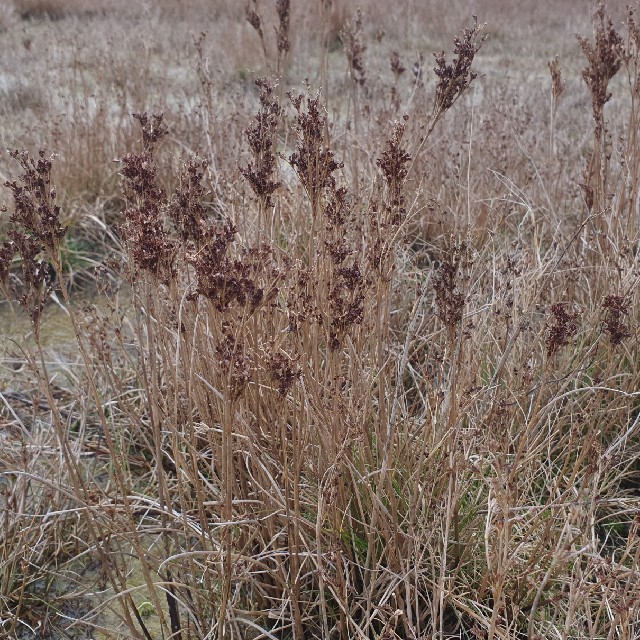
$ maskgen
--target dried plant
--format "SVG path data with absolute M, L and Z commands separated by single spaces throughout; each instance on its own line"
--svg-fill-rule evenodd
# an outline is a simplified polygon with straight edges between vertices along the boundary
M 46 158 L 44 150 L 39 152 L 39 157 L 36 161 L 30 157 L 28 153 L 15 150 L 9 153 L 12 158 L 18 161 L 24 173 L 20 177 L 21 185 L 14 181 L 5 182 L 5 187 L 11 190 L 14 203 L 14 212 L 11 217 L 11 222 L 19 226 L 37 242 L 41 243 L 44 248 L 52 257 L 58 252 L 60 239 L 65 235 L 65 229 L 61 226 L 60 215 L 60 207 L 55 203 L 56 197 L 56 189 L 51 187 L 51 159 Z
M 268 207 L 272 206 L 271 196 L 281 183 L 273 179 L 277 171 L 277 161 L 274 149 L 276 144 L 278 128 L 283 111 L 274 93 L 275 87 L 265 79 L 257 79 L 256 84 L 260 89 L 260 109 L 257 115 L 255 124 L 251 125 L 245 132 L 254 161 L 241 170 L 242 175 L 246 178 L 259 200 L 262 207 Z
M 364 54 L 366 49 L 361 36 L 363 17 L 362 11 L 358 9 L 352 19 L 347 21 L 340 35 L 344 48 L 348 63 L 350 76 L 353 82 L 359 85 L 363 85 L 366 78 L 366 73 L 364 59 Z
M 402 62 L 397 51 L 392 51 L 390 58 L 390 66 L 393 74 L 396 81 L 397 82 L 400 77 L 406 70 L 406 68 Z
M 289 98 L 297 113 L 296 127 L 298 135 L 298 147 L 289 157 L 289 162 L 296 172 L 311 202 L 312 214 L 317 218 L 320 199 L 326 189 L 333 189 L 335 185 L 334 172 L 342 166 L 335 160 L 333 152 L 325 143 L 326 116 L 320 103 L 320 96 L 304 99 L 303 95 L 295 96 L 289 93 Z
M 550 72 L 552 84 L 552 110 L 554 115 L 556 113 L 559 100 L 566 88 L 566 83 L 563 81 L 562 76 L 561 68 L 557 55 L 553 60 L 548 63 L 548 65 Z
M 612 20 L 606 14 L 606 6 L 604 2 L 600 2 L 593 16 L 594 26 L 594 37 L 593 42 L 582 36 L 577 37 L 588 64 L 581 74 L 591 93 L 592 103 L 592 113 L 595 125 L 595 135 L 597 139 L 601 139 L 604 128 L 604 105 L 612 98 L 608 90 L 609 83 L 621 68 L 624 42 L 622 38 L 614 28 Z
M 525 25 L 526 8 L 499 7 L 505 23 L 486 63 L 493 67 L 472 101 L 459 99 L 477 78 L 474 66 L 483 38 L 477 22 L 456 39 L 453 55 L 437 54 L 435 84 L 428 82 L 420 53 L 407 51 L 406 27 L 428 41 L 442 37 L 443 16 L 434 11 L 367 2 L 368 31 L 352 5 L 324 0 L 297 13 L 291 2 L 249 3 L 160 2 L 145 13 L 133 2 L 118 13 L 94 0 L 82 0 L 98 11 L 77 20 L 23 24 L 24 33 L 0 33 L 0 44 L 33 39 L 29 52 L 0 47 L 7 69 L 39 62 L 20 81 L 35 84 L 44 97 L 37 115 L 1 107 L 4 136 L 26 148 L 50 134 L 60 150 L 60 161 L 17 153 L 0 162 L 6 209 L 0 221 L 0 279 L 3 294 L 24 304 L 0 304 L 5 329 L 0 348 L 0 625 L 6 637 L 93 635 L 142 639 L 323 638 L 635 638 L 640 633 L 638 483 L 638 240 L 638 30 L 633 9 L 617 33 L 600 4 L 595 17 L 596 38 L 583 45 L 603 116 L 599 155 L 582 180 L 591 213 L 580 209 L 582 155 L 589 145 L 591 114 L 573 108 L 555 112 L 560 96 L 570 105 L 581 74 L 572 66 L 551 62 L 552 150 L 547 135 L 549 78 L 531 72 L 550 40 L 589 16 L 552 3 Z M 69 251 L 89 222 L 110 240 L 93 289 L 70 291 Z M 282 75 L 295 47 L 295 62 L 278 81 L 259 80 L 253 92 L 246 69 L 262 65 Z M 182 46 L 207 20 L 216 52 L 204 37 L 194 39 L 193 61 Z M 129 115 L 132 106 L 162 103 L 166 116 Z M 122 47 L 100 41 L 102 23 L 122 33 Z M 121 157 L 106 180 L 94 180 L 96 165 Z M 65 63 L 54 91 L 37 80 Z M 348 78 L 332 63 L 346 53 Z M 283 102 L 284 87 L 303 85 Z M 617 109 L 604 110 L 610 92 Z M 70 116 L 51 115 L 63 105 Z
M 432 111 L 428 117 L 428 125 L 418 138 L 413 155 L 414 161 L 411 166 L 416 166 L 416 162 L 435 128 L 445 114 L 467 90 L 477 78 L 477 74 L 471 69 L 475 56 L 486 40 L 486 36 L 481 33 L 484 25 L 478 25 L 477 19 L 474 15 L 474 27 L 462 29 L 462 37 L 455 36 L 454 41 L 454 58 L 448 64 L 445 52 L 434 53 L 436 64 L 434 71 L 436 78 L 436 87 Z M 418 54 L 418 58 L 412 68 L 415 79 L 415 90 L 423 85 L 423 59 L 422 54 Z
M 547 327 L 548 334 L 546 339 L 547 355 L 551 356 L 557 353 L 569 345 L 571 340 L 577 333 L 579 329 L 578 314 L 568 312 L 565 305 L 561 303 L 557 303 L 551 306 L 552 320 L 548 322 Z
M 276 0 L 276 10 L 278 17 L 277 42 L 278 60 L 276 72 L 280 74 L 284 63 L 291 47 L 290 34 L 290 0 Z
M 623 322 L 623 318 L 629 314 L 628 303 L 623 296 L 611 294 L 606 296 L 602 305 L 605 312 L 604 323 L 604 327 L 613 345 L 619 345 L 624 339 L 629 338 L 631 334 L 628 326 Z
M 478 26 L 477 19 L 474 16 L 474 27 L 463 29 L 461 37 L 454 38 L 454 59 L 448 64 L 444 51 L 435 55 L 436 66 L 434 69 L 437 79 L 433 116 L 434 120 L 438 120 L 458 99 L 469 87 L 478 76 L 471 69 L 474 58 L 486 40 L 485 36 L 481 34 L 482 26 Z
M 611 93 L 608 91 L 609 83 L 621 68 L 624 42 L 606 13 L 606 6 L 604 2 L 600 2 L 593 16 L 594 36 L 593 41 L 578 36 L 579 43 L 589 65 L 582 71 L 582 76 L 590 91 L 592 102 L 592 115 L 594 122 L 594 141 L 592 153 L 584 172 L 583 190 L 588 211 L 604 212 L 608 204 L 609 160 L 611 153 L 605 122 L 604 107 L 611 97 Z
M 265 60 L 269 59 L 266 46 L 265 38 L 262 26 L 262 19 L 258 11 L 257 4 L 257 0 L 252 0 L 247 3 L 245 11 L 247 20 L 259 36 L 263 51 Z
M 391 135 L 387 141 L 381 157 L 377 159 L 376 163 L 382 173 L 387 190 L 386 206 L 389 213 L 388 224 L 395 227 L 399 226 L 406 213 L 405 200 L 403 192 L 408 173 L 408 164 L 411 158 L 405 147 L 403 142 L 408 116 L 404 116 L 402 123 L 396 124 Z
M 458 334 L 463 316 L 466 297 L 464 293 L 460 288 L 462 282 L 460 270 L 466 267 L 466 256 L 468 249 L 466 244 L 454 245 L 449 253 L 443 260 L 438 270 L 438 274 L 434 286 L 439 317 L 449 332 L 453 335 Z
M 124 193 L 130 205 L 125 214 L 127 239 L 134 263 L 166 283 L 174 276 L 175 245 L 165 232 L 162 216 L 166 200 L 164 191 L 159 187 L 156 180 L 157 170 L 153 156 L 156 145 L 168 134 L 161 115 L 154 115 L 150 120 L 147 114 L 134 114 L 134 118 L 140 122 L 143 136 L 143 154 L 128 154 L 120 160 L 124 166 L 121 170 L 121 174 L 125 181 Z
M 60 254 L 60 244 L 67 230 L 61 224 L 61 209 L 56 203 L 56 191 L 51 184 L 51 159 L 46 158 L 44 151 L 40 151 L 37 161 L 30 157 L 28 153 L 15 150 L 10 152 L 10 156 L 18 162 L 23 172 L 18 181 L 7 181 L 4 186 L 12 192 L 13 210 L 9 220 L 13 226 L 9 232 L 9 241 L 2 245 L 0 273 L 5 291 L 11 295 L 7 287 L 7 279 L 11 270 L 13 258 L 17 254 L 21 263 L 22 275 L 18 300 L 20 304 L 28 313 L 37 339 L 39 335 L 42 315 L 47 300 L 54 289 L 53 273 L 62 274 L 62 266 Z
M 207 212 L 202 202 L 207 194 L 202 184 L 208 165 L 208 161 L 195 158 L 190 158 L 183 169 L 178 186 L 175 191 L 174 196 L 168 207 L 168 215 L 177 231 L 180 238 L 183 242 L 192 241 L 196 247 L 200 247 L 206 234 L 207 226 Z
M 366 49 L 362 39 L 362 33 L 363 13 L 359 8 L 351 20 L 346 21 L 339 35 L 347 60 L 350 83 L 350 90 L 353 113 L 353 131 L 356 138 L 360 135 L 361 108 L 359 98 L 360 91 L 364 88 L 366 76 L 365 61 L 364 56 Z M 353 166 L 354 184 L 354 191 L 358 194 L 360 187 L 359 182 L 360 162 L 357 145 L 352 148 L 352 157 L 351 162 Z
M 561 68 L 557 55 L 548 65 L 551 77 L 551 95 L 550 130 L 550 152 L 553 156 L 555 141 L 555 122 L 557 110 L 560 98 L 566 89 L 566 85 L 562 78 Z
M 11 270 L 13 259 L 16 253 L 16 249 L 15 244 L 11 241 L 4 241 L 0 250 L 0 287 L 2 287 L 3 294 L 10 299 L 10 295 L 8 287 L 8 281 Z

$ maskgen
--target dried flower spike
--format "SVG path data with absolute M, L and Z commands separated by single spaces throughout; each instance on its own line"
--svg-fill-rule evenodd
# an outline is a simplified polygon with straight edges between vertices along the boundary
M 435 54 L 436 67 L 433 69 L 437 77 L 436 94 L 434 109 L 434 120 L 439 119 L 468 88 L 478 75 L 470 70 L 476 54 L 480 49 L 487 36 L 479 36 L 483 26 L 478 26 L 477 17 L 474 15 L 474 27 L 462 29 L 462 37 L 454 38 L 454 57 L 451 63 L 447 63 L 445 53 Z
M 273 179 L 277 169 L 276 158 L 274 150 L 279 122 L 283 114 L 283 110 L 274 94 L 276 87 L 265 78 L 258 78 L 255 83 L 261 89 L 260 102 L 260 108 L 256 117 L 256 121 L 244 131 L 254 160 L 240 170 L 263 205 L 272 206 L 271 196 L 281 183 Z
M 364 84 L 366 76 L 366 72 L 364 62 L 364 55 L 366 48 L 361 38 L 363 13 L 359 8 L 355 14 L 354 18 L 346 23 L 344 28 L 340 33 L 340 37 L 344 45 L 344 49 L 349 65 L 349 72 L 353 81 L 360 85 Z
M 612 21 L 605 13 L 605 4 L 601 1 L 593 17 L 594 25 L 594 38 L 593 42 L 581 36 L 577 36 L 583 52 L 587 60 L 587 67 L 583 70 L 582 75 L 591 93 L 592 99 L 592 113 L 595 123 L 595 130 L 596 138 L 600 139 L 604 128 L 604 119 L 603 108 L 612 96 L 608 91 L 608 84 L 619 70 L 622 64 L 622 56 L 624 49 L 624 41 L 614 28 Z
M 560 351 L 565 347 L 569 345 L 570 340 L 575 336 L 579 328 L 578 319 L 578 314 L 568 312 L 565 305 L 561 303 L 555 303 L 551 308 L 553 320 L 547 324 L 547 330 L 548 332 L 546 341 L 547 351 L 547 355 L 551 356 Z
M 618 345 L 625 339 L 631 335 L 629 328 L 622 319 L 629 314 L 628 307 L 628 303 L 622 296 L 612 295 L 607 295 L 603 303 L 603 309 L 605 310 L 604 327 L 609 336 L 610 341 L 614 345 Z

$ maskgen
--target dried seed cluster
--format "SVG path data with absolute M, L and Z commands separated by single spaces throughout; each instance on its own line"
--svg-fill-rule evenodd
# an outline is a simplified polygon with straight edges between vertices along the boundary
M 66 231 L 61 222 L 61 209 L 56 203 L 56 190 L 51 185 L 52 158 L 47 158 L 44 151 L 40 151 L 36 160 L 27 153 L 15 150 L 10 152 L 10 156 L 17 161 L 23 172 L 17 180 L 5 182 L 4 186 L 10 190 L 13 200 L 13 211 L 10 217 L 11 226 L 8 232 L 9 240 L 4 242 L 0 250 L 0 284 L 8 296 L 16 295 L 19 303 L 28 312 L 35 334 L 39 335 L 40 323 L 45 304 L 54 289 L 53 275 L 61 276 L 62 270 L 60 247 Z M 15 255 L 19 257 L 23 277 L 8 287 L 8 280 Z
M 480 34 L 482 27 L 477 25 L 477 18 L 474 17 L 475 23 L 474 27 L 463 29 L 462 37 L 456 37 L 454 41 L 454 57 L 451 63 L 448 63 L 444 52 L 435 55 L 436 66 L 434 70 L 437 77 L 436 92 L 434 111 L 437 117 L 447 111 L 477 77 L 476 73 L 470 70 L 476 54 L 480 49 L 485 40 Z
M 546 341 L 547 349 L 547 355 L 551 356 L 560 351 L 570 344 L 570 340 L 577 334 L 579 328 L 578 319 L 578 314 L 569 312 L 564 304 L 560 303 L 552 304 L 551 311 L 552 319 L 548 324 L 547 329 L 548 333 Z

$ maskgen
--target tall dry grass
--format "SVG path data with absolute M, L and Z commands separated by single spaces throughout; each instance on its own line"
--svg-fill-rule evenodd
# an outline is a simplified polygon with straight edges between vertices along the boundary
M 234 78 L 216 66 L 207 34 L 192 39 L 188 55 L 197 99 L 176 109 L 177 91 L 153 67 L 167 52 L 140 37 L 141 73 L 131 78 L 116 51 L 103 77 L 122 78 L 118 104 L 100 109 L 90 100 L 94 71 L 78 56 L 73 137 L 59 136 L 61 158 L 15 151 L 8 166 L 6 239 L 0 249 L 2 290 L 16 313 L 26 316 L 31 334 L 5 348 L 2 420 L 7 428 L 2 451 L 1 620 L 8 637 L 84 633 L 88 637 L 177 638 L 634 638 L 638 635 L 639 463 L 637 94 L 640 36 L 632 9 L 620 27 L 600 4 L 593 15 L 593 34 L 579 39 L 566 66 L 561 57 L 543 59 L 546 95 L 519 93 L 496 81 L 497 71 L 477 68 L 493 45 L 477 20 L 459 32 L 451 52 L 428 57 L 403 49 L 374 1 L 360 13 L 323 1 L 311 17 L 285 0 L 274 5 L 220 6 L 219 20 L 242 33 L 259 69 L 275 77 Z M 91 276 L 101 298 L 82 305 L 72 287 L 69 251 L 74 218 L 92 221 L 109 250 Z M 74 342 L 56 353 L 45 343 L 46 313 L 53 300 L 64 311 Z M 301 65 L 299 53 L 316 48 L 307 85 L 288 90 Z M 168 114 L 149 115 L 161 88 Z M 165 7 L 140 15 L 160 26 Z M 141 107 L 130 121 L 124 116 L 137 100 Z

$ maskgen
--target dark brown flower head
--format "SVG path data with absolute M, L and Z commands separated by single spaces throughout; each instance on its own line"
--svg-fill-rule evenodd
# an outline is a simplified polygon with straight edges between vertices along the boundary
M 330 227 L 337 229 L 344 226 L 350 214 L 350 208 L 347 197 L 348 193 L 345 187 L 339 187 L 332 191 L 331 196 L 326 204 L 324 212 Z
M 594 31 L 594 37 L 593 42 L 583 37 L 577 36 L 583 52 L 587 60 L 587 67 L 583 70 L 582 75 L 591 93 L 592 99 L 592 113 L 595 123 L 595 131 L 597 139 L 601 137 L 604 126 L 603 108 L 612 96 L 608 91 L 608 84 L 619 70 L 622 64 L 624 49 L 624 41 L 615 29 L 611 20 L 605 13 L 605 6 L 602 1 L 593 15 Z
M 247 4 L 245 10 L 246 18 L 249 23 L 254 29 L 258 34 L 261 40 L 263 40 L 264 36 L 262 28 L 262 23 L 261 18 L 257 10 L 257 5 L 256 0 L 252 0 L 251 2 Z
M 353 253 L 353 249 L 347 241 L 343 238 L 339 238 L 332 241 L 326 241 L 327 248 L 332 260 L 333 265 L 337 266 L 341 265 L 348 256 Z
M 628 65 L 632 60 L 637 59 L 640 54 L 640 24 L 637 23 L 635 17 L 635 9 L 631 6 L 627 6 L 627 26 L 628 38 L 623 57 L 624 64 Z
M 243 343 L 236 338 L 231 332 L 226 332 L 218 343 L 215 350 L 215 354 L 217 363 L 227 380 L 232 400 L 236 400 L 241 394 L 251 377 L 251 361 L 245 352 Z
M 434 286 L 436 293 L 436 299 L 438 307 L 438 315 L 448 328 L 454 329 L 462 319 L 465 300 L 464 296 L 457 288 L 456 282 L 457 270 L 451 262 L 445 261 L 440 268 Z
M 230 302 L 228 295 L 232 292 L 227 293 L 225 288 L 226 282 L 225 274 L 231 261 L 226 255 L 229 245 L 234 241 L 237 230 L 234 224 L 229 220 L 213 224 L 204 231 L 203 237 L 204 243 L 198 250 L 187 255 L 187 261 L 194 266 L 198 280 L 195 292 L 215 302 L 216 306 L 221 309 L 226 308 Z
M 293 279 L 294 285 L 288 288 L 287 310 L 289 322 L 289 331 L 293 333 L 297 333 L 305 323 L 311 322 L 320 315 L 319 314 L 314 303 L 314 296 L 312 295 L 313 285 L 309 269 L 298 263 L 295 265 Z
M 319 105 L 320 97 L 310 98 L 306 100 L 306 111 L 302 109 L 303 96 L 295 97 L 288 93 L 291 101 L 297 112 L 298 145 L 296 151 L 290 155 L 289 161 L 296 172 L 312 203 L 314 213 L 316 213 L 316 205 L 319 197 L 324 189 L 332 189 L 336 188 L 334 172 L 343 166 L 337 162 L 332 151 L 325 143 L 326 114 L 321 109 Z
M 602 305 L 605 312 L 604 323 L 604 327 L 612 344 L 617 345 L 631 335 L 630 331 L 627 325 L 623 322 L 623 318 L 628 315 L 628 302 L 624 297 L 616 295 L 607 295 Z
M 0 288 L 6 288 L 7 281 L 11 270 L 13 259 L 17 251 L 17 248 L 14 242 L 10 241 L 5 241 L 0 248 Z
M 143 202 L 140 207 L 131 207 L 127 209 L 126 235 L 132 258 L 137 265 L 166 283 L 175 273 L 174 262 L 176 246 L 166 235 L 159 209 L 151 204 Z
M 10 244 L 20 256 L 22 276 L 17 287 L 17 300 L 21 307 L 28 313 L 37 339 L 39 335 L 40 323 L 46 302 L 53 289 L 51 267 L 49 263 L 43 256 L 43 246 L 34 236 L 29 235 L 19 228 L 9 230 Z
M 387 141 L 381 156 L 376 162 L 382 173 L 387 189 L 385 205 L 389 218 L 386 223 L 397 227 L 406 213 L 404 193 L 404 187 L 408 173 L 408 164 L 411 159 L 410 155 L 403 146 L 403 138 L 408 117 L 404 116 L 403 122 L 395 124 L 391 135 Z
M 391 135 L 387 141 L 381 157 L 375 162 L 381 170 L 388 185 L 395 184 L 402 184 L 406 178 L 408 171 L 407 164 L 411 158 L 410 154 L 402 146 L 402 139 L 405 131 L 406 123 L 406 116 L 403 122 L 395 124 Z
M 259 244 L 244 250 L 238 258 L 226 257 L 227 249 L 235 235 L 235 227 L 230 221 L 211 229 L 208 233 L 209 240 L 200 250 L 187 256 L 187 260 L 194 266 L 197 277 L 197 282 L 194 293 L 203 296 L 212 302 L 217 311 L 224 312 L 236 304 L 243 308 L 250 314 L 254 313 L 258 308 L 271 302 L 278 293 L 278 287 L 283 275 L 273 262 L 271 248 L 265 244 Z
M 551 309 L 552 319 L 547 322 L 547 337 L 546 341 L 547 351 L 547 355 L 551 356 L 560 351 L 565 347 L 569 345 L 570 341 L 577 333 L 579 328 L 578 319 L 578 314 L 568 312 L 565 305 L 561 303 L 557 303 L 552 305 Z
M 167 205 L 164 191 L 157 184 L 157 167 L 153 155 L 156 144 L 167 134 L 162 114 L 149 117 L 145 113 L 132 116 L 140 123 L 143 134 L 143 154 L 128 154 L 119 161 L 124 165 L 119 173 L 123 179 L 122 189 L 128 204 L 125 214 L 125 230 L 126 238 L 134 263 L 151 274 L 166 284 L 175 274 L 174 262 L 176 251 L 175 243 L 169 238 L 164 228 L 163 218 Z
M 276 352 L 269 357 L 267 366 L 272 379 L 278 385 L 278 393 L 282 396 L 286 396 L 289 391 L 294 384 L 301 376 L 301 370 L 299 366 L 295 364 L 289 356 L 281 352 Z
M 363 13 L 359 8 L 352 19 L 346 22 L 344 29 L 340 33 L 340 37 L 344 46 L 344 50 L 348 61 L 350 74 L 353 81 L 360 85 L 364 84 L 366 76 L 364 61 L 364 55 L 366 48 L 361 38 Z
M 462 290 L 462 276 L 461 269 L 467 265 L 469 260 L 469 248 L 464 242 L 453 246 L 443 260 L 436 276 L 434 286 L 436 296 L 437 314 L 451 334 L 456 334 L 464 315 L 464 308 L 466 301 L 466 297 Z
M 179 183 L 168 209 L 168 213 L 182 241 L 193 241 L 196 246 L 200 246 L 205 230 L 206 213 L 203 203 L 203 199 L 206 194 L 202 183 L 208 164 L 207 160 L 201 160 L 193 158 L 188 161 L 181 174 Z
M 340 348 L 346 335 L 353 326 L 362 324 L 364 318 L 365 282 L 358 264 L 355 263 L 349 267 L 335 268 L 334 275 L 335 280 L 329 295 L 330 334 L 329 345 L 333 350 Z
M 60 223 L 61 208 L 55 204 L 56 196 L 55 187 L 51 187 L 51 180 L 52 158 L 45 157 L 45 152 L 40 150 L 38 160 L 32 159 L 28 153 L 14 150 L 9 153 L 19 164 L 24 173 L 20 175 L 18 181 L 7 181 L 4 185 L 12 192 L 13 204 L 13 212 L 10 219 L 13 224 L 17 225 L 27 234 L 32 237 L 46 249 L 52 258 L 57 254 L 60 240 L 64 237 L 66 230 Z
M 135 114 L 131 114 L 141 125 L 143 137 L 143 148 L 146 153 L 152 153 L 157 143 L 163 139 L 168 133 L 168 129 L 163 121 L 164 117 L 163 114 L 155 114 L 149 117 L 147 113 Z
M 13 211 L 10 217 L 11 224 L 7 233 L 9 240 L 4 242 L 0 250 L 0 286 L 6 295 L 15 295 L 19 303 L 29 315 L 35 335 L 39 340 L 40 324 L 46 301 L 54 289 L 54 277 L 61 274 L 62 266 L 60 254 L 60 243 L 66 232 L 60 222 L 61 208 L 55 204 L 56 190 L 51 185 L 52 158 L 47 158 L 44 151 L 40 151 L 38 160 L 31 158 L 28 152 L 10 151 L 10 156 L 18 162 L 23 172 L 17 180 L 5 182 L 5 186 L 11 191 L 13 199 Z M 6 286 L 15 254 L 20 256 L 21 277 L 16 274 L 11 287 Z
M 556 108 L 560 97 L 566 88 L 566 85 L 562 79 L 561 68 L 557 55 L 553 60 L 548 63 L 552 82 L 552 88 L 553 104 L 554 112 Z
M 240 170 L 260 200 L 267 206 L 271 206 L 271 195 L 282 183 L 273 179 L 276 173 L 277 166 L 274 148 L 276 142 L 278 125 L 283 111 L 274 94 L 275 87 L 266 78 L 256 79 L 256 85 L 261 89 L 260 106 L 255 122 L 244 131 L 254 160 Z
M 143 199 L 149 202 L 159 203 L 164 199 L 165 193 L 156 183 L 157 169 L 153 156 L 145 152 L 139 155 L 135 154 L 128 154 L 119 160 L 124 165 L 119 174 L 124 178 L 123 189 L 125 197 L 129 200 Z
M 451 63 L 447 62 L 445 53 L 434 54 L 436 63 L 434 70 L 437 77 L 436 90 L 436 97 L 434 107 L 434 114 L 437 119 L 450 108 L 453 104 L 464 92 L 478 75 L 470 70 L 475 56 L 485 41 L 485 37 L 479 37 L 482 26 L 478 26 L 476 17 L 474 15 L 474 27 L 463 29 L 462 36 L 454 39 L 454 57 Z

